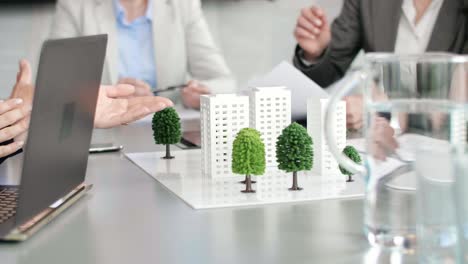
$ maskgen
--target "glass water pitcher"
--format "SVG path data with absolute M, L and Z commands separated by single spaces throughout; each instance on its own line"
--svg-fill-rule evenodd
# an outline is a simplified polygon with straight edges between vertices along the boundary
M 446 54 L 428 54 L 399 56 L 394 54 L 372 53 L 366 56 L 364 66 L 350 71 L 343 80 L 336 84 L 328 106 L 325 129 L 329 148 L 339 163 L 351 172 L 358 173 L 365 177 L 365 233 L 371 245 L 378 245 L 386 248 L 411 250 L 416 248 L 417 197 L 418 183 L 414 165 L 418 159 L 418 153 L 429 153 L 467 144 L 467 116 L 464 114 L 468 100 L 468 57 Z M 356 148 L 364 157 L 364 164 L 357 164 L 342 154 L 342 150 L 337 148 L 334 136 L 333 115 L 337 102 L 355 89 L 361 89 L 363 98 L 363 145 Z

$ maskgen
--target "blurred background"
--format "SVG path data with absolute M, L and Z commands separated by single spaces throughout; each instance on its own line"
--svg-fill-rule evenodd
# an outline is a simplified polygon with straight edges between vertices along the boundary
M 295 45 L 293 30 L 301 8 L 315 4 L 319 5 L 324 8 L 331 19 L 337 16 L 344 0 L 202 0 L 205 15 L 218 45 L 224 53 L 227 62 L 238 82 L 239 89 L 243 87 L 250 79 L 266 73 L 283 60 L 291 61 Z M 47 38 L 54 13 L 55 5 L 54 1 L 46 0 L 0 0 L 0 98 L 8 97 L 18 68 L 17 63 L 20 58 L 26 58 L 36 64 L 42 42 Z

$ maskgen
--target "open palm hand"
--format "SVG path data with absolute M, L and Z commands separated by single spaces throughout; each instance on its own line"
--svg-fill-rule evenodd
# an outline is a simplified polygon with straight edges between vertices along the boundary
M 168 107 L 174 106 L 173 104 L 169 99 L 156 96 L 134 96 L 135 92 L 135 87 L 130 85 L 123 84 L 119 84 L 115 86 L 101 86 L 98 98 L 94 123 L 96 128 L 109 128 L 132 122 L 140 119 L 152 113 L 160 111 Z

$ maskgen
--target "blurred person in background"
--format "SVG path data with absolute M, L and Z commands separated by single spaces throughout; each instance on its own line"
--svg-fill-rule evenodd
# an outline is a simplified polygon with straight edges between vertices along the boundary
M 448 52 L 462 54 L 468 53 L 468 31 L 466 8 L 462 0 L 345 0 L 341 13 L 335 21 L 330 25 L 328 17 L 320 7 L 314 6 L 302 9 L 295 28 L 294 34 L 298 43 L 293 60 L 296 67 L 313 80 L 323 87 L 327 87 L 344 76 L 353 61 L 360 51 L 371 52 L 394 52 L 398 54 L 415 54 L 427 52 Z M 361 95 L 353 95 L 345 98 L 347 105 L 347 126 L 351 129 L 360 129 L 363 124 L 363 100 Z
M 155 91 L 181 85 L 183 89 L 171 91 L 161 92 L 161 96 L 168 97 L 176 103 L 180 102 L 187 107 L 198 109 L 200 105 L 200 94 L 233 92 L 236 88 L 230 72 L 221 53 L 215 45 L 202 11 L 200 0 L 58 0 L 57 7 L 51 33 L 51 38 L 61 38 L 100 34 L 109 34 L 109 39 L 103 79 L 104 84 L 126 83 L 137 87 L 137 94 L 148 95 Z

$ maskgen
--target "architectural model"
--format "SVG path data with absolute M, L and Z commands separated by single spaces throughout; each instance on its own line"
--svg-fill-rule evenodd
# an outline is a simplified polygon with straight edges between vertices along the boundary
M 356 177 L 354 184 L 347 184 L 343 181 L 339 182 L 336 180 L 317 177 L 309 171 L 302 171 L 297 174 L 298 185 L 305 189 L 297 193 L 288 190 L 291 183 L 292 174 L 272 168 L 266 168 L 265 174 L 257 178 L 257 184 L 252 186 L 257 192 L 252 194 L 245 194 L 240 192 L 247 187 L 238 183 L 240 176 L 226 177 L 209 179 L 196 167 L 200 167 L 202 155 L 200 149 L 192 149 L 183 151 L 178 151 L 177 156 L 178 163 L 166 162 L 156 162 L 164 152 L 125 153 L 126 157 L 146 172 L 151 179 L 155 179 L 169 190 L 195 209 L 205 209 L 250 206 L 257 206 L 271 204 L 337 199 L 360 198 L 364 197 L 365 183 L 362 177 Z M 179 164 L 188 164 L 183 166 Z
M 201 131 L 202 169 L 203 175 L 209 176 L 213 178 L 232 176 L 231 168 L 232 166 L 232 150 L 233 142 L 237 134 L 240 130 L 249 126 L 249 97 L 232 94 L 220 94 L 216 95 L 207 95 L 201 96 Z
M 265 156 L 265 146 L 261 138 L 261 134 L 257 130 L 250 128 L 243 128 L 237 135 L 233 143 L 232 160 L 232 173 L 245 175 L 246 179 L 245 180 L 246 189 L 240 192 L 247 193 L 256 193 L 252 188 L 252 183 L 251 176 L 255 175 L 259 176 L 264 174 L 266 169 Z
M 358 151 L 352 146 L 347 146 L 342 150 L 343 154 L 349 158 L 354 162 L 360 164 L 362 161 L 362 159 Z M 354 182 L 353 177 L 352 179 L 353 173 L 349 171 L 340 165 L 339 164 L 339 169 L 342 174 L 348 176 L 348 178 L 346 182 Z
M 337 162 L 329 150 L 325 137 L 325 133 L 324 129 L 325 125 L 325 115 L 328 103 L 328 99 L 309 98 L 307 105 L 307 127 L 309 135 L 311 136 L 314 142 L 314 167 L 312 171 L 317 174 L 328 177 L 339 177 L 344 179 L 341 175 Z M 334 123 L 335 139 L 339 149 L 343 149 L 346 145 L 346 103 L 343 101 L 337 104 L 337 108 L 335 112 Z
M 278 137 L 284 128 L 291 124 L 291 91 L 285 87 L 262 87 L 258 88 L 253 88 L 249 94 L 250 100 L 250 127 L 255 129 L 261 133 L 266 150 L 266 167 L 275 167 L 277 166 L 275 145 Z
M 174 108 L 171 107 L 155 113 L 153 117 L 152 122 L 153 136 L 156 144 L 162 144 L 166 146 L 166 155 L 162 158 L 167 159 L 174 159 L 170 152 L 170 145 L 173 144 L 179 143 L 181 139 L 181 127 L 180 118 L 177 112 Z
M 451 134 L 450 137 L 453 145 L 463 145 L 467 144 L 468 140 L 468 132 L 466 126 L 468 122 L 468 116 L 465 112 L 464 110 L 459 110 L 457 111 L 452 111 L 451 115 L 450 116 L 450 132 Z
M 288 172 L 293 172 L 293 182 L 292 187 L 288 190 L 293 191 L 303 190 L 298 185 L 298 171 L 308 171 L 312 169 L 313 165 L 313 142 L 306 129 L 297 123 L 293 123 L 283 130 L 276 144 L 276 150 L 278 162 L 278 169 Z

